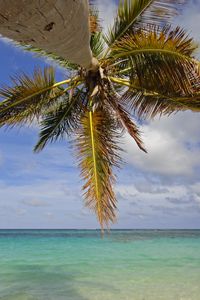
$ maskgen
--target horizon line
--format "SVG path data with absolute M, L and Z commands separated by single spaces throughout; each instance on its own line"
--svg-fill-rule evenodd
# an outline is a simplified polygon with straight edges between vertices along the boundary
M 86 230 L 97 231 L 101 231 L 101 229 L 99 228 L 0 228 L 0 230 Z M 123 230 L 121 231 L 130 230 L 200 230 L 200 228 L 114 228 L 112 229 L 105 229 L 105 231 L 112 231 Z

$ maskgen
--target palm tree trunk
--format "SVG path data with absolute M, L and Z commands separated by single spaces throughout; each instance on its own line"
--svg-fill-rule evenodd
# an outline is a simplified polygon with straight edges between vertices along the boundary
M 0 33 L 1 35 L 16 41 L 31 45 L 56 54 L 72 62 L 80 65 L 88 69 L 92 69 L 96 68 L 97 63 L 93 57 L 90 48 L 89 12 L 88 0 L 16 0 L 0 0 Z

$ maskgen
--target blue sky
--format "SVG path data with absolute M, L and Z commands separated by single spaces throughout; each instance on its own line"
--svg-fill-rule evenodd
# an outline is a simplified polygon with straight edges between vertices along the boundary
M 126 135 L 123 141 L 123 147 L 128 151 L 123 155 L 127 163 L 118 175 L 118 181 L 115 187 L 118 200 L 118 222 L 111 228 L 200 228 L 200 137 L 199 133 L 200 123 L 200 115 L 189 112 L 183 112 L 167 118 L 157 119 L 141 127 L 143 138 L 149 153 L 148 156 L 139 151 L 132 140 Z M 17 128 L 10 130 L 0 129 L 0 228 L 95 228 L 99 227 L 94 215 L 84 207 L 79 176 L 79 172 L 76 167 L 77 162 L 67 141 L 48 146 L 41 154 L 33 154 L 32 149 L 37 140 L 38 132 L 37 125 L 29 128 Z M 9 76 L 24 71 L 31 74 L 35 66 L 44 66 L 45 62 L 41 59 L 35 58 L 30 54 L 24 53 L 5 42 L 0 42 L 0 55 L 1 59 L 0 80 L 2 84 L 9 83 Z M 180 23 L 200 42 L 199 26 L 200 14 L 200 0 L 192 1 L 185 8 L 183 16 L 176 18 L 175 22 Z M 110 22 L 116 7 L 115 2 L 104 0 L 99 1 L 99 7 L 106 25 Z M 57 74 L 60 79 L 63 75 L 59 69 Z

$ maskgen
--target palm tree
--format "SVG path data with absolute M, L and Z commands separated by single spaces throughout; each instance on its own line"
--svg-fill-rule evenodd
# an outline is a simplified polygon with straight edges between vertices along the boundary
M 116 199 L 113 189 L 115 178 L 113 170 L 121 165 L 121 148 L 119 143 L 122 135 L 127 132 L 131 135 L 140 149 L 146 152 L 137 126 L 133 117 L 139 119 L 150 119 L 158 115 L 167 115 L 182 110 L 200 111 L 200 92 L 199 63 L 194 56 L 195 45 L 193 39 L 189 38 L 183 29 L 178 27 L 174 29 L 169 25 L 170 17 L 174 16 L 179 10 L 183 1 L 162 0 L 125 0 L 120 2 L 113 27 L 108 30 L 107 35 L 102 32 L 98 12 L 92 4 L 90 8 L 90 35 L 86 35 L 85 45 L 87 45 L 87 36 L 90 36 L 90 46 L 84 48 L 86 60 L 80 52 L 77 56 L 70 50 L 62 55 L 63 48 L 56 42 L 48 46 L 48 38 L 41 49 L 33 38 L 25 42 L 23 29 L 21 34 L 22 40 L 14 33 L 5 26 L 0 25 L 1 33 L 18 41 L 17 46 L 54 60 L 68 71 L 68 78 L 60 82 L 55 82 L 55 73 L 53 68 L 49 67 L 42 70 L 37 69 L 31 78 L 24 74 L 12 78 L 12 85 L 1 88 L 0 93 L 2 99 L 0 106 L 0 126 L 13 126 L 32 122 L 37 119 L 41 128 L 38 142 L 34 148 L 34 152 L 39 152 L 48 144 L 67 137 L 73 140 L 74 146 L 81 171 L 81 176 L 84 181 L 83 187 L 86 206 L 95 211 L 102 229 L 110 223 L 115 221 Z M 4 14 L 5 23 L 10 21 Z M 88 29 L 86 20 L 84 28 Z M 47 29 L 51 30 L 52 22 Z M 53 40 L 57 40 L 54 32 Z M 9 28 L 13 28 L 12 21 Z

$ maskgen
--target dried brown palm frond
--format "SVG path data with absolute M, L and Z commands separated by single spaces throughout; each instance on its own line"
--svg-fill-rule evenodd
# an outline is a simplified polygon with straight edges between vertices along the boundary
M 102 31 L 101 22 L 99 17 L 99 13 L 97 9 L 94 5 L 91 5 L 90 8 L 90 18 L 89 16 L 90 30 L 91 34 L 96 34 L 94 33 L 100 32 Z
M 100 223 L 101 227 L 108 226 L 109 222 L 114 222 L 116 218 L 115 214 L 116 204 L 116 198 L 112 186 L 115 180 L 112 169 L 114 167 L 119 166 L 120 159 L 119 154 L 119 148 L 117 145 L 118 134 L 115 129 L 115 123 L 107 111 L 102 110 L 98 110 L 94 112 L 90 111 L 86 111 L 84 116 L 80 119 L 80 129 L 76 141 L 77 157 L 80 162 L 79 166 L 81 170 L 81 176 L 85 182 L 83 189 L 85 192 L 85 196 L 86 206 L 94 210 Z
M 136 124 L 131 119 L 131 117 L 127 110 L 125 108 L 120 100 L 120 99 L 113 98 L 112 96 L 107 96 L 107 98 L 106 98 L 108 102 L 112 107 L 116 114 L 118 119 L 118 122 L 120 122 L 123 128 L 127 130 L 131 137 L 133 137 L 133 138 L 138 146 L 142 151 L 147 152 L 145 148 L 142 140 L 140 134 L 139 130 Z

